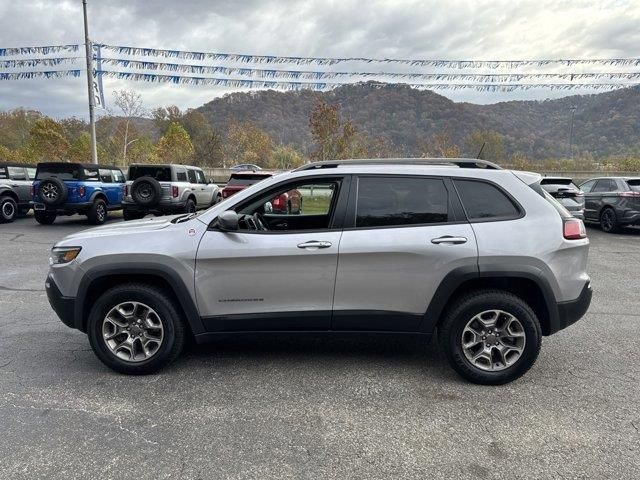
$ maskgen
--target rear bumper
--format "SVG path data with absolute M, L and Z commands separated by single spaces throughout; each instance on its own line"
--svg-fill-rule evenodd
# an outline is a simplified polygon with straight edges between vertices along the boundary
M 139 213 L 158 213 L 165 214 L 182 213 L 186 204 L 186 201 L 173 202 L 167 203 L 160 203 L 156 205 L 148 207 L 142 206 L 134 202 L 124 201 L 122 203 L 123 210 Z
M 584 286 L 578 298 L 570 301 L 557 303 L 558 317 L 558 321 L 550 333 L 550 335 L 573 324 L 583 317 L 587 311 L 590 305 L 592 297 L 592 290 L 590 282 L 587 282 Z
M 42 211 L 59 214 L 80 213 L 84 214 L 89 211 L 89 210 L 93 204 L 93 201 L 73 203 L 66 203 L 59 205 L 52 206 L 36 201 L 32 201 L 28 204 L 36 211 Z M 121 205 L 107 205 L 108 211 L 120 209 Z
M 75 302 L 75 298 L 71 297 L 66 297 L 62 295 L 58 287 L 51 276 L 48 276 L 45 283 L 45 287 L 49 303 L 60 319 L 64 324 L 71 328 L 76 328 L 74 322 Z

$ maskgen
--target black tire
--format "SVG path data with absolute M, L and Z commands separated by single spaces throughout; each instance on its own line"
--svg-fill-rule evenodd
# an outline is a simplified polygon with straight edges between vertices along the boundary
M 44 204 L 51 206 L 56 206 L 64 203 L 67 197 L 68 191 L 66 184 L 57 178 L 53 177 L 41 181 L 38 188 L 39 197 Z
M 90 224 L 96 225 L 100 225 L 104 224 L 107 219 L 108 213 L 106 202 L 102 199 L 98 198 L 99 199 L 95 199 L 88 212 L 87 213 L 87 217 Z
M 452 368 L 462 377 L 474 383 L 486 385 L 498 385 L 510 382 L 520 377 L 532 367 L 538 356 L 541 345 L 542 334 L 540 324 L 535 314 L 526 302 L 511 293 L 499 290 L 480 290 L 469 294 L 457 300 L 454 305 L 446 314 L 438 329 L 438 340 L 443 349 Z M 525 338 L 524 348 L 521 354 L 512 365 L 501 370 L 493 371 L 484 370 L 473 364 L 466 357 L 462 346 L 463 332 L 467 323 L 475 316 L 485 311 L 494 309 L 504 311 L 516 318 L 522 326 Z
M 137 220 L 143 218 L 145 215 L 145 213 L 141 212 L 124 209 L 123 212 L 123 217 L 125 221 L 133 220 Z
M 134 181 L 131 187 L 131 195 L 135 203 L 144 207 L 151 207 L 156 205 L 160 202 L 162 191 L 160 183 L 156 179 L 146 176 L 138 178 Z
M 11 196 L 6 195 L 1 197 L 0 198 L 0 223 L 8 223 L 13 222 L 18 214 L 18 207 L 16 202 Z
M 606 207 L 608 208 L 603 209 L 600 215 L 600 226 L 603 231 L 607 233 L 614 233 L 619 232 L 621 228 L 618 222 L 616 214 L 613 208 Z
M 45 225 L 50 225 L 54 223 L 57 216 L 56 212 L 51 212 L 36 210 L 34 213 L 34 217 L 36 221 L 40 224 Z
M 189 198 L 185 204 L 184 209 L 184 213 L 195 213 L 197 209 L 196 204 L 193 200 L 194 199 Z
M 165 291 L 145 284 L 130 283 L 114 287 L 105 292 L 95 303 L 90 312 L 87 325 L 87 329 L 90 345 L 100 360 L 108 367 L 120 373 L 135 375 L 141 375 L 154 373 L 172 362 L 178 357 L 184 347 L 186 331 L 182 317 L 175 305 Z M 156 311 L 164 331 L 164 337 L 156 353 L 148 359 L 133 363 L 120 358 L 114 354 L 105 341 L 102 331 L 103 320 L 112 308 L 124 302 L 141 302 Z

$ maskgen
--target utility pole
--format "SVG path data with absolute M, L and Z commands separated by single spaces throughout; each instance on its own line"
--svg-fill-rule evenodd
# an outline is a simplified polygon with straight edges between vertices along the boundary
M 95 107 L 94 91 L 93 86 L 92 45 L 89 38 L 87 11 L 87 0 L 83 0 L 84 27 L 85 37 L 86 61 L 89 108 L 90 129 L 91 139 L 92 163 L 98 164 L 97 151 L 96 133 L 95 124 L 95 115 L 94 111 Z
M 574 118 L 577 107 L 575 105 L 570 107 L 571 114 L 570 133 L 569 145 L 570 149 L 570 158 L 573 159 L 573 136 Z

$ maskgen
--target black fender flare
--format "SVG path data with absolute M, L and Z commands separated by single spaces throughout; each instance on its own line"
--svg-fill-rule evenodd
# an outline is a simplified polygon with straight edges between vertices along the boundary
M 97 197 L 102 197 L 106 204 L 109 205 L 109 203 L 108 198 L 106 194 L 103 190 L 99 189 L 100 190 L 95 190 L 92 194 L 90 198 L 90 202 L 93 203 Z
M 86 331 L 85 305 L 87 294 L 94 283 L 108 277 L 119 276 L 129 276 L 142 275 L 156 278 L 167 284 L 177 299 L 193 334 L 197 335 L 205 332 L 196 304 L 182 278 L 171 268 L 160 264 L 137 262 L 133 264 L 112 264 L 94 267 L 87 270 L 81 281 L 77 292 L 74 310 L 74 327 L 82 331 Z
M 8 196 L 15 200 L 17 204 L 18 203 L 19 203 L 18 195 L 14 192 L 12 188 L 7 186 L 0 186 L 0 197 L 3 196 Z
M 489 264 L 480 266 L 472 265 L 458 267 L 445 276 L 436 290 L 424 316 L 419 329 L 421 333 L 432 333 L 441 318 L 442 314 L 449 305 L 451 299 L 461 285 L 470 280 L 486 278 L 503 279 L 524 279 L 532 281 L 541 291 L 548 314 L 549 328 L 551 334 L 562 328 L 560 318 L 558 304 L 553 289 L 542 271 L 536 266 L 516 264 Z

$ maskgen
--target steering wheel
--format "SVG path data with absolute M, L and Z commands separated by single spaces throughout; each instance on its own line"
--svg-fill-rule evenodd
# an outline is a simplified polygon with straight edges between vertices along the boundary
M 266 222 L 264 220 L 263 215 L 258 212 L 257 212 L 253 215 L 253 219 L 254 221 L 256 226 L 256 230 L 262 231 L 269 230 L 266 226 Z

